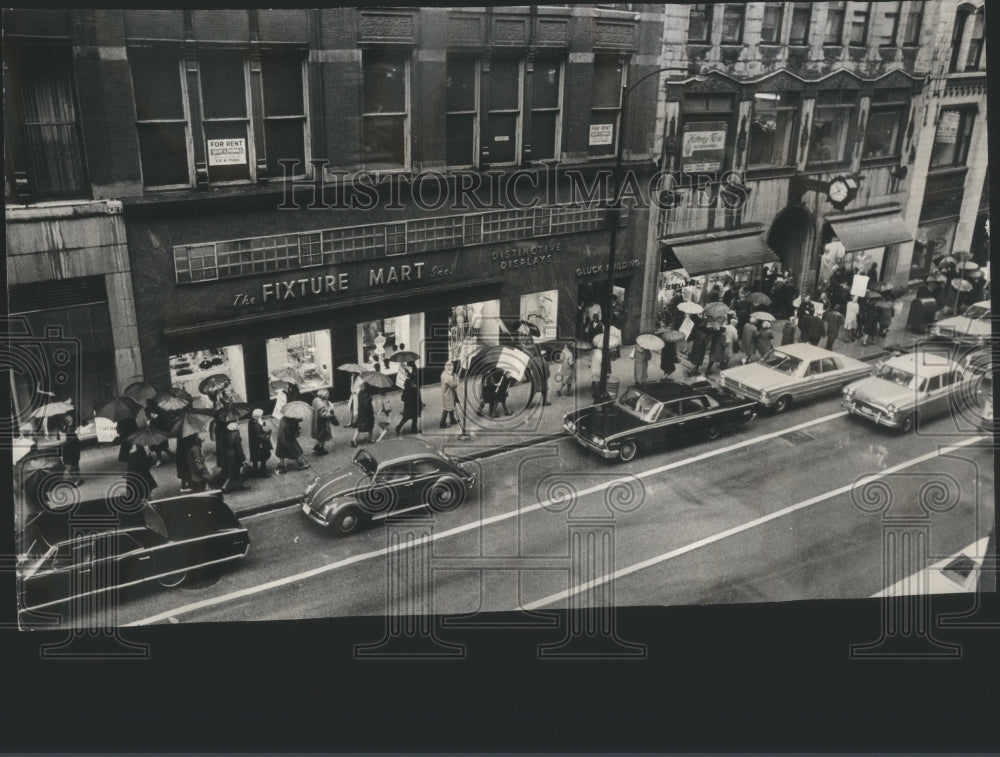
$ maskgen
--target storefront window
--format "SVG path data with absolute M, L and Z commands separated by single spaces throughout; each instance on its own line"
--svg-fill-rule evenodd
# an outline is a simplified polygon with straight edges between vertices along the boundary
M 482 345 L 498 345 L 500 320 L 499 315 L 499 300 L 491 300 L 483 302 L 473 303 L 453 307 L 449 320 L 449 360 L 459 360 L 466 363 Z
M 923 225 L 918 228 L 918 237 L 914 245 L 913 255 L 911 261 L 910 280 L 924 279 L 930 272 L 934 259 L 951 252 L 958 221 L 952 220 Z
M 217 374 L 224 374 L 231 379 L 230 390 L 238 401 L 243 401 L 246 396 L 246 386 L 242 346 L 238 345 L 232 345 L 171 355 L 169 361 L 172 385 L 189 393 L 195 400 L 194 407 L 211 407 L 211 401 L 199 392 L 199 385 L 205 378 Z
M 526 320 L 538 326 L 541 332 L 540 340 L 549 340 L 557 338 L 558 290 L 548 290 L 550 291 L 539 292 L 522 295 L 520 299 L 520 316 L 522 320 Z
M 402 350 L 411 351 L 423 355 L 422 349 L 424 328 L 423 313 L 396 316 L 391 318 L 368 321 L 358 324 L 359 363 L 372 366 L 376 359 L 381 361 L 381 370 L 395 371 L 396 365 L 387 359 L 395 352 Z
M 789 164 L 795 115 L 798 109 L 798 95 L 794 93 L 756 93 L 753 107 L 753 118 L 750 129 L 748 164 L 752 167 L 775 166 L 784 166 Z
M 313 391 L 332 386 L 332 357 L 330 331 L 322 330 L 266 340 L 267 361 L 271 391 L 273 397 L 279 381 L 291 381 L 297 384 L 301 391 Z

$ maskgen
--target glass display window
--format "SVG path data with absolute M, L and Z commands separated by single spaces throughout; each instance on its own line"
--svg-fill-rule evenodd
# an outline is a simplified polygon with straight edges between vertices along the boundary
M 220 373 L 229 377 L 231 381 L 229 389 L 235 401 L 244 401 L 246 396 L 246 385 L 242 345 L 230 345 L 171 355 L 169 361 L 172 386 L 184 390 L 194 398 L 194 407 L 208 408 L 212 406 L 212 400 L 200 392 L 198 386 L 205 378 Z
M 540 339 L 544 341 L 556 339 L 557 335 L 558 305 L 559 293 L 556 289 L 526 294 L 520 297 L 520 318 L 535 324 L 541 331 Z
M 270 396 L 275 397 L 281 381 L 292 381 L 299 386 L 300 391 L 315 391 L 319 389 L 332 387 L 332 358 L 330 330 L 321 330 L 275 338 L 267 340 L 266 347 Z
M 499 343 L 499 329 L 500 325 L 499 310 L 499 300 L 491 300 L 482 302 L 453 306 L 449 320 L 449 360 L 467 361 L 482 345 L 494 345 Z
M 357 325 L 358 357 L 360 364 L 370 366 L 373 370 L 376 359 L 380 362 L 380 371 L 394 373 L 398 366 L 389 359 L 393 353 L 399 350 L 411 351 L 423 355 L 423 346 L 424 317 L 422 312 L 363 322 Z

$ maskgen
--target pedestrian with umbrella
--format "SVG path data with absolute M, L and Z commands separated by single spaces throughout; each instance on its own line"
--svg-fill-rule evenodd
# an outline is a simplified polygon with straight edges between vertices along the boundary
M 741 335 L 741 349 L 744 355 L 743 362 L 748 363 L 753 362 L 757 349 L 757 342 L 759 331 L 757 327 L 752 320 L 748 319 L 743 327 Z
M 138 431 L 138 426 L 135 417 L 124 417 L 118 420 L 116 425 L 116 429 L 118 436 L 119 445 L 118 462 L 127 462 L 133 446 L 131 442 L 128 441 L 128 437 Z
M 678 362 L 677 349 L 677 344 L 685 339 L 683 332 L 667 326 L 656 333 L 663 340 L 664 346 L 660 353 L 660 368 L 663 374 L 661 380 L 665 379 L 676 370 Z
M 169 430 L 174 421 L 170 414 L 157 411 L 155 407 L 151 405 L 143 411 L 149 428 L 155 431 L 162 432 L 164 439 L 154 444 L 150 444 L 149 449 L 155 457 L 154 467 L 158 467 L 164 462 L 169 462 L 176 458 L 169 450 Z
M 136 445 L 134 449 L 128 454 L 126 462 L 126 488 L 135 494 L 134 500 L 147 499 L 158 485 L 151 473 L 151 467 L 149 455 L 142 445 Z
M 720 370 L 725 368 L 727 364 L 727 356 L 725 326 L 719 327 L 713 326 L 708 332 L 709 339 L 708 362 L 705 372 L 706 376 L 710 375 L 713 366 L 718 366 Z
M 843 327 L 846 337 L 845 342 L 853 342 L 857 333 L 860 308 L 858 301 L 856 297 L 850 297 L 845 306 L 845 314 Z
M 634 378 L 635 383 L 642 383 L 647 381 L 648 377 L 648 363 L 652 354 L 637 343 L 633 350 Z
M 202 438 L 200 432 L 195 432 L 182 439 L 184 453 L 183 458 L 183 466 L 178 465 L 178 475 L 184 474 L 188 475 L 188 486 L 192 492 L 204 492 L 211 479 L 211 475 L 205 462 L 202 447 Z M 182 478 L 182 491 L 184 491 L 184 479 Z
M 691 376 L 699 375 L 701 370 L 701 365 L 705 358 L 709 345 L 709 337 L 707 329 L 703 321 L 699 317 L 692 315 L 691 317 L 695 324 L 691 333 L 691 348 L 688 354 L 688 358 L 692 364 Z
M 340 425 L 329 399 L 329 393 L 327 389 L 320 389 L 312 403 L 312 436 L 315 441 L 314 452 L 318 455 L 325 455 L 328 451 L 325 447 L 326 442 L 332 439 L 331 425 L 336 426 Z
M 285 461 L 290 460 L 295 461 L 299 470 L 310 467 L 303 458 L 303 451 L 298 441 L 298 437 L 300 433 L 302 418 L 283 415 L 279 423 L 275 453 L 279 461 L 278 473 L 287 473 Z
M 61 452 L 62 461 L 65 468 L 65 474 L 72 486 L 79 486 L 82 480 L 80 476 L 80 466 L 81 446 L 72 414 L 67 414 L 64 419 L 64 430 L 65 438 L 62 445 Z
M 459 383 L 457 373 L 460 363 L 456 360 L 447 362 L 441 375 L 440 383 L 441 387 L 442 413 L 439 428 L 447 428 L 458 422 L 455 413 L 457 398 L 457 390 Z
M 363 433 L 367 434 L 368 442 L 373 441 L 373 433 L 375 421 L 374 414 L 374 408 L 371 395 L 367 383 L 364 382 L 358 394 L 358 406 L 356 426 L 350 443 L 352 447 L 358 447 L 358 436 Z M 457 376 L 455 380 L 457 386 Z
M 223 483 L 221 488 L 224 493 L 249 489 L 243 482 L 243 468 L 246 463 L 246 456 L 243 446 L 238 424 L 234 421 L 227 425 L 228 441 L 222 466 L 223 474 Z
M 376 422 L 379 429 L 379 436 L 373 440 L 376 443 L 380 442 L 386 435 L 391 424 L 391 405 L 387 400 L 384 391 L 378 393 L 378 405 L 376 417 Z
M 419 394 L 418 384 L 414 373 L 409 373 L 406 377 L 402 391 L 402 402 L 403 406 L 401 419 L 396 427 L 396 434 L 399 435 L 406 422 L 410 420 L 411 426 L 411 433 L 418 433 L 418 422 L 421 413 L 422 405 Z
M 866 301 L 865 308 L 861 314 L 862 324 L 862 345 L 866 346 L 877 341 L 879 334 L 879 326 L 880 320 L 879 311 L 869 297 Z
M 774 332 L 772 328 L 772 324 L 770 320 L 761 320 L 757 336 L 757 352 L 760 358 L 764 358 L 773 351 L 774 341 Z
M 725 362 L 724 367 L 727 367 L 732 360 L 738 350 L 739 340 L 739 333 L 736 326 L 737 321 L 737 317 L 735 313 L 730 313 L 725 326 L 723 330 L 725 343 Z
M 493 418 L 496 404 L 495 395 L 495 389 L 499 381 L 499 371 L 489 371 L 483 373 L 480 380 L 480 401 L 477 410 L 477 416 L 483 416 L 483 410 L 488 405 L 490 409 L 488 417 Z
M 68 401 L 49 402 L 35 410 L 32 417 L 38 420 L 40 427 L 44 434 L 45 438 L 49 437 L 50 430 L 49 426 L 51 418 L 56 417 L 60 420 L 60 424 L 56 429 L 57 436 L 61 432 L 62 420 L 66 413 L 74 412 L 75 410 L 72 401 Z
M 258 408 L 253 410 L 252 417 L 248 424 L 248 436 L 250 459 L 254 471 L 259 477 L 267 478 L 267 463 L 273 451 L 271 439 L 271 430 L 265 423 L 262 409 Z
M 835 342 L 845 322 L 845 316 L 836 308 L 832 307 L 823 312 L 822 319 L 826 327 L 826 341 L 825 346 L 827 350 L 832 350 Z

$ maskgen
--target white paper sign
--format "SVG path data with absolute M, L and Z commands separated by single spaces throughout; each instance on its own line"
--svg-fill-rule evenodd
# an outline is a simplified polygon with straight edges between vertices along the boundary
M 867 291 L 869 279 L 868 275 L 854 274 L 850 292 L 851 296 L 863 297 Z
M 957 111 L 944 111 L 941 115 L 935 139 L 935 142 L 941 144 L 954 144 L 957 139 L 960 115 Z
M 611 145 L 613 141 L 614 124 L 590 124 L 589 146 L 607 145 Z
M 236 139 L 223 139 L 207 140 L 209 166 L 230 165 L 242 165 L 247 163 L 246 140 L 242 138 Z
M 689 339 L 694 326 L 694 322 L 691 318 L 686 316 L 684 320 L 680 326 L 678 330 L 682 332 L 687 340 Z

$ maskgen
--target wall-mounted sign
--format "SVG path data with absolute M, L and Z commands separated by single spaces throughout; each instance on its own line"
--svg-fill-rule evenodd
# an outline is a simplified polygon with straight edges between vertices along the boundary
M 208 166 L 232 165 L 243 165 L 247 163 L 246 139 L 242 138 L 232 139 L 213 139 L 207 140 L 208 156 Z
M 939 144 L 953 144 L 956 142 L 960 120 L 960 115 L 958 111 L 949 111 L 942 112 L 939 123 L 935 139 L 935 142 Z
M 682 144 L 681 169 L 685 172 L 713 173 L 721 171 L 725 157 L 727 126 L 726 122 L 690 122 L 685 124 Z
M 613 144 L 614 124 L 590 124 L 589 142 L 589 146 L 609 145 Z
M 495 250 L 491 253 L 492 260 L 499 263 L 500 270 L 509 270 L 517 268 L 524 268 L 544 263 L 551 263 L 553 259 L 553 254 L 561 252 L 561 243 L 550 241 L 543 244 L 524 247 L 512 247 Z
M 494 142 L 509 142 L 510 137 L 508 136 L 510 135 L 498 135 L 494 137 Z
M 578 267 L 575 272 L 578 277 L 608 272 L 608 265 L 606 262 L 601 264 Z M 614 268 L 615 271 L 624 271 L 636 269 L 642 265 L 641 260 L 637 259 L 615 261 Z

